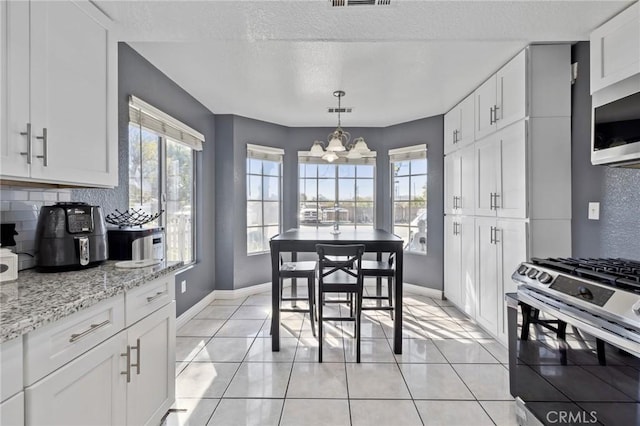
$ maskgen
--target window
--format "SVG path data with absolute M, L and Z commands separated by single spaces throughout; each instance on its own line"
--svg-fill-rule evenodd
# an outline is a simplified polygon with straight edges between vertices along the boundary
M 389 151 L 392 177 L 393 232 L 405 240 L 405 251 L 426 254 L 427 250 L 427 158 L 426 144 L 418 145 Z
M 130 97 L 129 152 L 129 209 L 140 209 L 147 214 L 162 213 L 159 218 L 147 224 L 147 226 L 162 226 L 165 230 L 165 259 L 172 261 L 181 261 L 188 263 L 195 262 L 195 153 L 203 148 L 204 136 L 134 96 Z
M 328 163 L 301 151 L 299 157 L 299 195 L 298 220 L 300 228 L 315 228 L 332 226 L 337 221 L 341 228 L 373 228 L 375 215 L 375 157 L 356 160 L 349 160 L 342 158 L 333 163 Z
M 269 251 L 269 239 L 279 233 L 281 220 L 281 193 L 282 159 L 285 152 L 280 149 L 247 144 L 247 163 L 246 167 L 247 181 L 247 254 L 257 254 Z

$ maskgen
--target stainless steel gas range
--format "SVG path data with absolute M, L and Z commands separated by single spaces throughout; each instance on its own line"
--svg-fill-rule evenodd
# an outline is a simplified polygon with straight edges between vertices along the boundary
M 510 374 L 511 394 L 516 398 L 519 424 L 624 425 L 640 425 L 640 262 L 622 259 L 579 259 L 567 258 L 535 259 L 522 263 L 511 277 L 518 285 L 517 293 L 508 295 Z

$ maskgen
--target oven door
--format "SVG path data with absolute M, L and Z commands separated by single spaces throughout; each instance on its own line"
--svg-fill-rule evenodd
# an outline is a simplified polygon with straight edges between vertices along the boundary
M 582 330 L 577 319 L 568 324 L 555 318 L 551 309 L 535 308 L 519 299 L 515 293 L 507 296 L 508 305 L 510 392 L 518 401 L 518 418 L 520 424 L 536 424 L 531 417 L 546 425 L 570 424 L 575 425 L 640 425 L 640 359 L 602 340 L 589 335 Z

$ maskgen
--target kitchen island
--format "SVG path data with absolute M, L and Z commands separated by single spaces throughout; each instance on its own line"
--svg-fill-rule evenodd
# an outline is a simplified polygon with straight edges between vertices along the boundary
M 39 273 L 32 270 L 21 271 L 18 280 L 0 284 L 0 424 L 106 424 L 158 424 L 175 399 L 175 274 L 183 262 L 164 262 L 154 266 L 135 269 L 116 268 L 115 262 L 109 261 L 97 267 L 78 271 L 54 273 Z

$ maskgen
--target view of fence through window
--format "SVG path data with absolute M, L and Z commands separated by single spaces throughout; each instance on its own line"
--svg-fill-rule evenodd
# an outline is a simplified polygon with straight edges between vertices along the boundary
M 129 208 L 140 209 L 149 214 L 155 214 L 164 208 L 164 212 L 158 219 L 144 226 L 162 226 L 165 230 L 165 247 L 167 260 L 181 260 L 187 263 L 194 261 L 194 240 L 193 236 L 194 222 L 194 151 L 181 143 L 173 141 L 132 123 L 129 127 Z
M 367 164 L 324 164 L 299 163 L 299 207 L 298 212 L 300 228 L 313 228 L 333 226 L 337 221 L 341 228 L 373 228 L 374 220 L 375 166 Z

